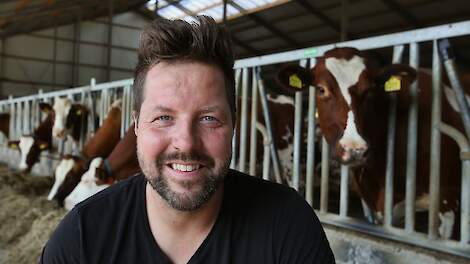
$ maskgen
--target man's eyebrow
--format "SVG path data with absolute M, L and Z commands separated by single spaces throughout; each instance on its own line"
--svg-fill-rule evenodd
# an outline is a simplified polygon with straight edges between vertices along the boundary
M 210 107 L 205 107 L 200 110 L 199 112 L 202 113 L 209 113 L 213 112 L 220 111 L 222 108 L 218 106 L 208 106 Z
M 170 108 L 160 105 L 155 105 L 157 106 L 152 107 L 152 111 L 167 112 L 172 112 L 174 111 Z

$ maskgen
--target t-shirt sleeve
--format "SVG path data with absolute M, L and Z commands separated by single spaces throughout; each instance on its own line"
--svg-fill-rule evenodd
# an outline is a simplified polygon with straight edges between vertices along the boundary
M 288 200 L 281 217 L 279 219 L 275 244 L 276 244 L 279 263 L 311 263 L 326 264 L 335 263 L 335 259 L 321 224 L 318 218 L 311 207 L 296 191 L 292 198 Z
M 41 264 L 54 264 L 59 263 L 76 264 L 80 263 L 80 251 L 81 249 L 79 225 L 79 215 L 75 209 L 68 213 L 60 223 L 55 231 L 54 231 L 49 240 L 44 247 L 39 262 Z

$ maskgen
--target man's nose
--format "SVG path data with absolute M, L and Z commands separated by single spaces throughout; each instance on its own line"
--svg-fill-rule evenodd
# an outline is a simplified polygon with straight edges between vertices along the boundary
M 181 152 L 191 152 L 198 145 L 200 140 L 198 134 L 197 129 L 195 129 L 193 124 L 189 123 L 185 123 L 178 126 L 177 125 L 172 139 L 172 143 L 173 147 Z

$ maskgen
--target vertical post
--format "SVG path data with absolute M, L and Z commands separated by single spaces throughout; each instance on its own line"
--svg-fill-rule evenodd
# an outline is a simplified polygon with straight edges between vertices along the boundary
M 73 64 L 73 69 L 72 82 L 73 80 L 72 86 L 78 86 L 80 81 L 80 75 L 79 77 L 80 71 L 80 50 L 81 30 L 81 13 L 79 9 L 77 22 L 74 25 L 74 35 Z
M 122 108 L 121 115 L 121 124 L 120 137 L 123 138 L 123 137 L 126 132 L 126 125 L 128 121 L 128 111 L 127 113 L 128 106 L 127 108 L 129 97 L 128 99 L 129 90 L 128 92 L 129 86 L 125 86 L 124 88 L 123 86 L 122 105 L 121 110 Z
M 6 61 L 5 63 L 6 58 L 5 54 L 7 41 L 6 42 L 6 38 L 2 38 L 1 41 L 2 41 L 1 54 L 0 74 L 0 91 L 4 92 L 3 87 L 4 82 L 3 80 L 5 76 L 4 76 Z
M 113 8 L 114 0 L 108 0 L 109 17 L 108 20 L 108 31 L 107 60 L 107 66 L 106 79 L 108 82 L 111 81 L 111 66 L 112 46 L 112 40 L 113 24 L 114 6 Z
M 433 41 L 432 74 L 432 91 L 431 134 L 430 157 L 430 184 L 429 182 L 430 201 L 428 225 L 428 235 L 430 239 L 436 239 L 438 236 L 439 214 L 440 188 L 440 164 L 441 154 L 440 156 L 441 148 L 441 133 L 439 127 L 441 122 L 442 104 L 441 105 L 442 97 L 441 87 L 442 69 L 438 53 L 437 39 Z
M 56 87 L 56 70 L 57 52 L 57 35 L 58 31 L 56 21 L 56 19 L 54 23 L 53 40 L 53 50 L 52 69 L 52 87 L 54 91 Z
M 226 25 L 227 17 L 227 0 L 223 0 L 223 24 Z
M 325 138 L 323 136 L 322 138 L 322 146 L 321 175 L 321 179 L 320 208 L 320 212 L 323 213 L 327 213 L 328 209 L 328 205 L 329 183 L 329 146 Z
M 349 15 L 348 17 L 349 9 L 349 0 L 342 0 L 341 3 L 342 3 L 341 10 L 341 26 L 340 39 L 341 41 L 345 41 L 347 40 L 347 36 L 349 20 Z
M 461 232 L 460 236 L 461 236 L 460 244 L 463 246 L 467 246 L 470 241 L 470 191 L 469 193 L 470 187 L 470 157 L 467 157 L 467 159 L 463 159 L 462 164 L 462 175 L 461 198 L 462 203 L 461 208 Z M 466 151 L 467 155 L 470 155 L 470 149 L 467 147 Z
M 294 141 L 293 164 L 293 171 L 292 186 L 295 190 L 299 191 L 300 176 L 300 152 L 302 136 L 302 92 L 298 90 L 295 94 L 295 107 L 294 130 Z M 302 60 L 299 65 L 306 67 L 307 65 L 307 60 Z
M 396 121 L 397 109 L 397 97 L 395 93 L 391 93 L 389 96 L 389 114 L 387 136 L 387 150 L 385 190 L 386 190 L 385 197 L 384 227 L 391 227 L 392 225 L 393 194 L 394 176 L 394 155 L 395 151 L 394 147 L 395 143 Z M 398 46 L 394 46 L 393 55 L 393 63 L 397 63 L 401 61 L 402 56 L 404 48 L 403 44 Z
M 92 128 L 91 130 L 93 134 L 94 132 L 95 134 L 95 128 L 96 110 L 96 104 L 93 98 L 93 90 L 96 84 L 96 82 L 95 78 L 91 78 L 90 82 L 90 86 L 88 92 L 88 97 L 90 108 L 90 117 L 91 121 L 90 124 Z
M 245 172 L 246 155 L 247 137 L 247 131 L 248 99 L 248 95 L 247 97 L 248 89 L 249 68 L 243 68 L 242 80 L 241 103 L 241 110 L 240 133 L 240 149 L 239 162 L 238 171 Z
M 256 158 L 257 150 L 257 126 L 258 119 L 257 121 L 258 109 L 258 95 L 257 82 L 257 78 L 255 70 L 252 70 L 252 88 L 251 93 L 252 91 L 251 100 L 251 115 L 250 138 L 250 143 L 249 174 L 256 177 L 256 166 L 257 162 Z
M 316 104 L 315 97 L 315 93 L 316 91 L 314 86 L 309 86 L 308 113 L 307 151 L 307 157 L 306 180 L 306 200 L 312 207 L 313 203 L 313 186 L 314 175 L 315 167 L 314 169 L 315 151 L 315 128 L 316 124 L 315 115 Z M 315 60 L 313 57 L 310 61 L 311 68 L 315 64 Z
M 411 102 L 409 107 L 408 122 L 407 148 L 406 177 L 406 195 L 405 202 L 406 206 L 405 223 L 405 230 L 409 233 L 414 232 L 415 220 L 415 211 L 416 189 L 416 175 L 417 153 L 418 119 L 418 78 L 410 85 L 410 94 Z M 409 56 L 410 66 L 418 71 L 419 67 L 419 47 L 417 43 L 411 43 L 410 45 Z
M 12 95 L 9 95 L 8 100 L 9 98 L 10 114 L 10 123 L 9 134 L 10 138 L 17 138 L 16 133 L 16 110 L 15 105 L 12 101 L 13 97 Z
M 231 117 L 235 119 L 234 126 L 234 131 L 232 139 L 232 154 L 230 166 L 231 169 L 235 169 L 236 167 L 237 153 L 237 128 L 238 118 L 236 117 Z M 240 81 L 242 69 L 236 69 L 235 72 L 235 103 L 237 110 L 237 117 L 239 112 L 238 103 L 239 91 L 239 87 L 241 83 L 241 79 Z
M 266 126 L 267 133 L 270 144 L 270 149 L 274 170 L 274 175 L 277 183 L 282 183 L 281 173 L 280 168 L 278 155 L 276 146 L 274 140 L 271 124 L 271 118 L 269 110 L 269 107 L 265 90 L 264 83 L 260 76 L 260 67 L 257 67 L 258 84 L 258 88 L 262 105 L 263 113 Z
M 341 171 L 340 200 L 340 216 L 343 217 L 347 217 L 348 211 L 348 196 L 349 192 L 348 188 L 349 176 L 349 166 L 341 165 Z

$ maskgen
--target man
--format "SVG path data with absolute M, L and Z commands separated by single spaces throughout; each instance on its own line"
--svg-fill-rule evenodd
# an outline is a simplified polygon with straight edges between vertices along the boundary
M 231 156 L 231 139 L 234 131 L 235 105 L 233 66 L 233 57 L 227 33 L 210 18 L 201 16 L 192 24 L 179 20 L 157 20 L 145 29 L 141 37 L 134 84 L 136 105 L 134 116 L 138 158 L 143 174 L 119 183 L 77 205 L 63 220 L 44 248 L 41 263 L 334 263 L 334 258 L 322 228 L 312 209 L 294 190 L 228 169 Z

